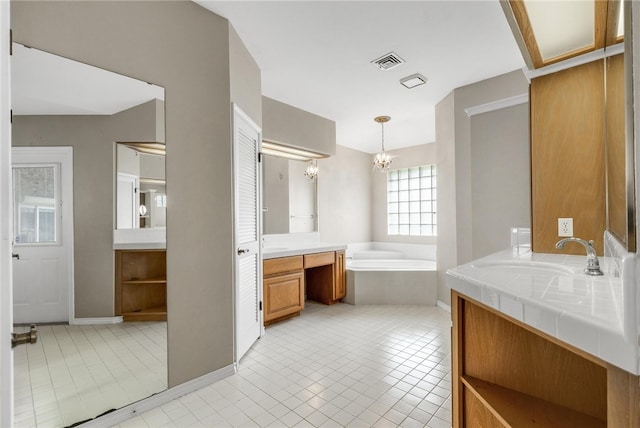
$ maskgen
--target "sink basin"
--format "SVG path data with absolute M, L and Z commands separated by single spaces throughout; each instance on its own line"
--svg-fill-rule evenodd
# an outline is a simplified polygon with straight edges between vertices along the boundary
M 514 273 L 524 275 L 573 275 L 580 272 L 579 269 L 546 262 L 528 261 L 482 261 L 473 264 L 473 267 L 483 270 L 487 270 Z

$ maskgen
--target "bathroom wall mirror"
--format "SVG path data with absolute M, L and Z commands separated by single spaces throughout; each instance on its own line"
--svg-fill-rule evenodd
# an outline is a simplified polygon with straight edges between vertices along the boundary
M 263 170 L 263 193 L 262 197 L 263 223 L 264 234 L 279 234 L 313 232 L 318 231 L 318 214 L 317 180 L 311 181 L 304 174 L 311 161 L 300 161 L 272 155 L 264 155 L 262 164 Z
M 164 88 L 14 43 L 12 61 L 12 145 L 24 147 L 45 146 L 71 146 L 73 150 L 73 272 L 68 301 L 75 302 L 67 318 L 51 325 L 34 319 L 39 331 L 38 343 L 15 347 L 14 354 L 15 421 L 18 426 L 71 426 L 167 389 L 166 322 L 118 323 L 114 316 L 114 252 L 112 238 L 116 205 L 114 173 L 117 169 L 115 161 L 116 142 L 133 141 L 162 142 L 164 135 Z M 156 155 L 140 163 L 139 188 L 146 194 L 164 196 L 164 157 Z M 15 273 L 26 270 L 17 263 L 27 263 L 24 257 L 14 262 L 14 308 L 19 291 Z M 153 212 L 152 223 L 162 228 L 164 212 L 147 208 L 147 213 Z M 156 198 L 155 204 L 165 204 L 166 198 Z M 14 332 L 20 332 L 21 326 L 14 326 Z
M 624 52 L 605 57 L 605 66 L 606 169 L 607 179 L 607 229 L 624 243 L 629 251 L 636 251 L 635 224 L 635 176 L 633 130 L 633 95 L 631 13 L 632 2 L 616 2 L 619 8 L 608 11 L 614 16 L 606 21 L 615 27 L 607 30 L 607 34 L 613 35 L 608 39 L 605 51 L 614 49 L 624 38 Z
M 166 228 L 166 207 L 165 152 L 163 144 L 154 143 L 118 142 L 116 148 L 116 229 L 146 228 Z

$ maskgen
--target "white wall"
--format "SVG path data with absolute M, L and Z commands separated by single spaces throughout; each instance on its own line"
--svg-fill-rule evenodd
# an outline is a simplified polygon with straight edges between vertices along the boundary
M 530 106 L 526 103 L 476 115 L 471 117 L 471 123 L 472 231 L 472 258 L 476 259 L 510 247 L 510 226 L 531 227 L 530 154 L 528 119 Z
M 387 174 L 375 170 L 372 174 L 372 202 L 373 240 L 377 242 L 400 242 L 409 243 L 432 244 L 436 244 L 436 237 L 426 237 L 408 236 L 388 235 L 387 230 L 387 182 L 386 180 Z M 432 143 L 431 143 L 389 151 L 389 154 L 396 156 L 392 159 L 391 170 L 433 164 L 437 163 L 436 152 L 436 144 Z M 372 164 L 374 155 L 370 155 L 370 161 Z M 439 217 L 435 221 L 439 221 Z
M 319 209 L 319 228 L 320 240 L 324 242 L 346 243 L 368 242 L 372 240 L 371 213 L 371 187 L 373 174 L 370 154 L 342 146 L 336 145 L 336 155 L 318 161 L 319 172 L 318 181 Z

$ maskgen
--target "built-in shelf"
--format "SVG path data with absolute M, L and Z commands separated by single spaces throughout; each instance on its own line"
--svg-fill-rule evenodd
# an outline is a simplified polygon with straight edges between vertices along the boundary
M 607 422 L 542 399 L 469 376 L 463 376 L 461 380 L 465 387 L 465 393 L 473 394 L 491 413 L 504 427 L 568 427 L 603 428 L 607 427 Z
M 166 320 L 167 307 L 166 290 L 166 250 L 133 250 L 116 250 L 115 301 L 115 309 L 116 315 L 122 315 L 124 321 L 161 321 Z
M 138 284 L 165 284 L 167 283 L 166 279 L 145 279 L 143 280 L 130 280 L 122 281 L 123 284 L 133 285 Z

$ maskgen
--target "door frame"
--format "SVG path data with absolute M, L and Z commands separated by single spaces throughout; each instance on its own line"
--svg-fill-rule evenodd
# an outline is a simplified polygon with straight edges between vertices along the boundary
M 12 232 L 11 207 L 11 106 L 10 77 L 10 1 L 0 1 L 0 426 L 13 426 L 13 410 L 14 406 L 13 387 L 13 353 L 11 349 L 11 335 L 13 320 L 13 309 L 11 240 Z
M 258 153 L 261 153 L 262 131 L 260 126 L 254 121 L 236 104 L 233 102 L 231 106 L 232 130 L 232 163 L 233 185 L 233 219 L 234 223 L 233 244 L 232 248 L 233 254 L 233 338 L 234 338 L 233 359 L 236 369 L 239 364 L 238 351 L 238 320 L 237 322 L 239 300 L 238 296 L 239 292 L 239 282 L 237 277 L 238 261 L 238 256 L 236 252 L 239 245 L 236 234 L 238 214 L 237 203 L 238 184 L 235 176 L 237 168 L 235 154 L 236 123 L 236 117 L 240 117 L 244 120 L 255 130 L 258 135 Z M 256 159 L 257 200 L 256 205 L 258 251 L 257 249 L 258 266 L 257 273 L 259 282 L 257 296 L 258 301 L 261 306 L 263 301 L 262 270 L 262 217 L 261 213 L 262 199 L 262 195 L 261 188 L 262 184 L 261 171 L 261 163 Z M 260 331 L 258 339 L 262 337 L 265 331 L 263 317 L 263 306 L 258 312 Z
M 11 168 L 13 167 L 14 155 L 33 157 L 33 159 L 29 159 L 23 164 L 54 163 L 59 164 L 60 180 L 60 199 L 61 203 L 60 212 L 63 220 L 60 223 L 60 241 L 65 251 L 65 256 L 67 260 L 68 301 L 69 306 L 68 315 L 68 323 L 73 324 L 75 319 L 74 300 L 74 229 L 73 206 L 73 147 L 69 146 L 53 146 L 49 147 L 15 147 L 11 148 L 12 155 Z M 44 162 L 41 157 L 47 157 Z M 10 229 L 13 230 L 13 224 Z

